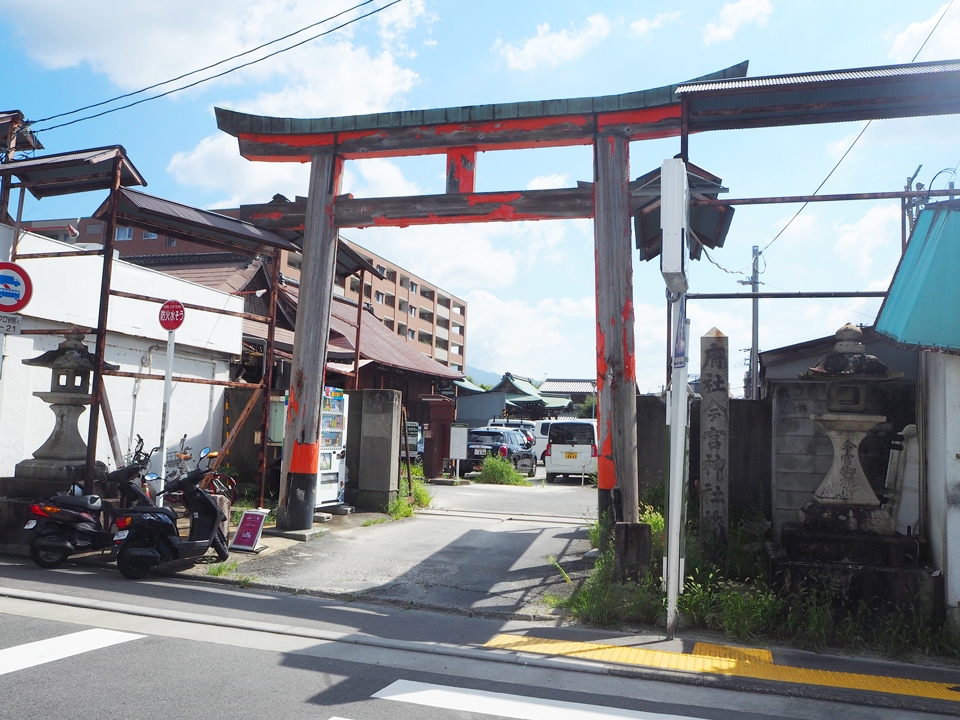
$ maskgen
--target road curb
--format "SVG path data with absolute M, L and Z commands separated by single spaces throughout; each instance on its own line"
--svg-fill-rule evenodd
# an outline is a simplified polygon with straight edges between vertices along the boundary
M 551 657 L 517 651 L 429 642 L 404 641 L 357 633 L 343 633 L 256 621 L 216 617 L 180 611 L 141 607 L 108 601 L 91 600 L 34 591 L 0 587 L 0 597 L 118 613 L 130 615 L 257 632 L 266 632 L 330 642 L 336 642 L 412 652 L 559 670 L 690 685 L 706 688 L 765 694 L 909 711 L 945 714 L 960 717 L 960 703 L 911 696 L 746 678 L 714 674 L 631 666 L 579 659 Z

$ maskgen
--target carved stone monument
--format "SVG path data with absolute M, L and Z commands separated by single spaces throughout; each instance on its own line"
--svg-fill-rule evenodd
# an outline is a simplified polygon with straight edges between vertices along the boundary
M 723 558 L 727 544 L 728 530 L 729 462 L 729 444 L 728 337 L 714 327 L 701 338 L 700 427 L 700 499 L 701 545 L 705 559 L 715 562 Z

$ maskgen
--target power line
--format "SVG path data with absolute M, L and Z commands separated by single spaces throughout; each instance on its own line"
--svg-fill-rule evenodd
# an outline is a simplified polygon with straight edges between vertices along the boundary
M 874 120 L 869 120 L 864 126 L 836 164 L 830 171 L 812 195 L 816 195 L 836 170 L 853 148 Z M 911 60 L 911 63 L 915 62 L 917 58 L 929 40 L 952 5 L 955 0 L 950 0 L 943 12 Z M 789 227 L 803 211 L 809 203 L 805 202 L 770 242 L 761 250 L 761 254 L 773 244 Z
M 266 55 L 258 59 L 242 64 L 219 73 L 171 90 L 111 109 L 39 130 L 34 132 L 43 132 L 64 127 L 126 109 L 188 89 L 258 63 L 330 34 L 358 21 L 379 13 L 404 0 L 394 0 L 387 4 L 370 12 L 347 21 L 331 29 L 313 36 L 295 44 Z
M 115 102 L 160 87 L 213 68 L 228 62 L 250 54 L 294 36 L 314 27 L 324 24 L 358 8 L 374 2 L 374 0 L 365 0 L 360 3 L 337 14 L 306 26 L 293 32 L 250 49 L 201 68 L 193 70 L 173 78 L 147 86 L 138 90 L 127 93 L 96 103 L 91 104 L 71 111 L 57 114 L 32 122 L 41 123 L 67 116 Z

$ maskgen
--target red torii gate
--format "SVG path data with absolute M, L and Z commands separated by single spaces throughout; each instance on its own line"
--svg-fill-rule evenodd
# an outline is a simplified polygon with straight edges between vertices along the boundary
M 610 507 L 613 487 L 621 487 L 625 522 L 638 522 L 637 440 L 631 240 L 631 213 L 643 200 L 631 201 L 629 183 L 629 141 L 677 136 L 684 130 L 681 104 L 674 85 L 624 95 L 401 112 L 319 119 L 268 118 L 216 108 L 218 128 L 239 138 L 240 154 L 253 161 L 312 163 L 307 201 L 250 207 L 244 217 L 264 228 L 304 231 L 301 285 L 284 452 L 278 524 L 289 530 L 311 527 L 313 509 L 298 506 L 298 500 L 315 480 L 319 451 L 318 418 L 326 357 L 337 228 L 577 218 L 595 218 L 599 456 L 598 467 L 601 511 Z M 595 185 L 568 189 L 474 193 L 477 151 L 582 145 L 594 145 Z M 357 199 L 339 194 L 343 160 L 445 153 L 447 160 L 447 194 L 404 198 Z M 716 80 L 745 76 L 747 64 L 742 64 L 698 80 Z

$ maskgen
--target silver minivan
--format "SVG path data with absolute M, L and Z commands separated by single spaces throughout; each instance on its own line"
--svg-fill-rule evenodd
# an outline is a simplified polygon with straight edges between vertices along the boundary
M 597 473 L 597 420 L 563 420 L 550 422 L 548 438 L 544 461 L 546 472 L 546 481 L 551 484 L 561 475 L 571 476 Z

